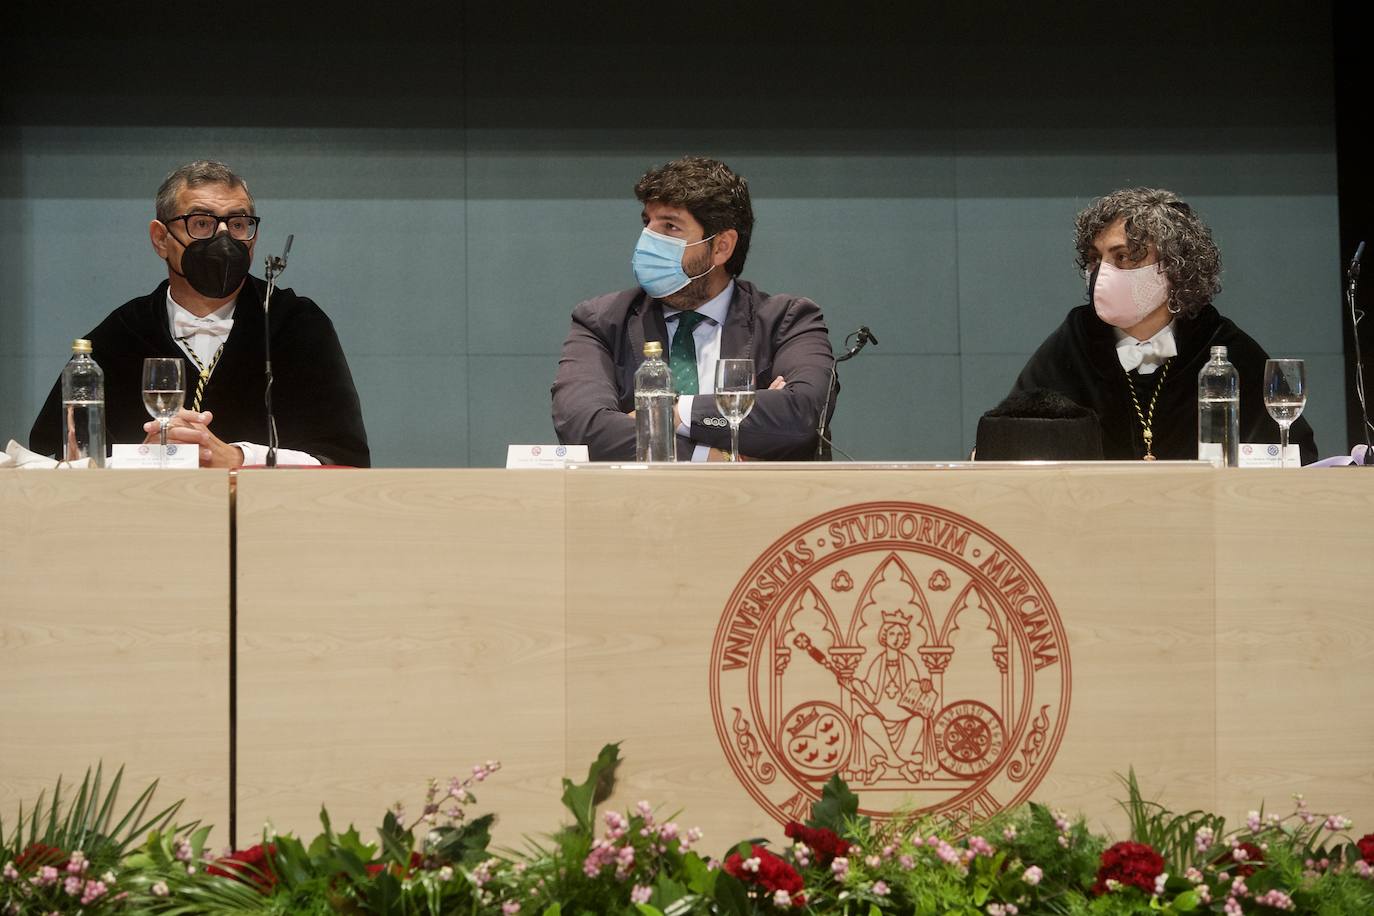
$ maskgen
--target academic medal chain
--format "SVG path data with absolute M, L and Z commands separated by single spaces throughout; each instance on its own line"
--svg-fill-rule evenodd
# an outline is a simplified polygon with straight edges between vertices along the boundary
M 1142 432 L 1146 450 L 1143 460 L 1148 461 L 1153 461 L 1157 460 L 1152 451 L 1153 438 L 1152 423 L 1159 395 L 1163 387 L 1171 360 L 1166 360 L 1161 367 L 1158 380 L 1155 386 L 1150 402 L 1148 413 L 1143 411 L 1128 372 L 1127 377 L 1128 390 L 1142 427 Z

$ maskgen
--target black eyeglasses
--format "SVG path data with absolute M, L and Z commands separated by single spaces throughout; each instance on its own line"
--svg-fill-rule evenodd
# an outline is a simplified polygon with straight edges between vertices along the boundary
M 208 239 L 213 237 L 221 224 L 226 226 L 232 239 L 243 241 L 250 241 L 255 237 L 260 221 L 259 217 L 248 215 L 235 215 L 219 216 L 208 213 L 192 213 L 174 217 L 164 221 L 165 226 L 177 221 L 184 221 L 187 233 L 193 239 Z

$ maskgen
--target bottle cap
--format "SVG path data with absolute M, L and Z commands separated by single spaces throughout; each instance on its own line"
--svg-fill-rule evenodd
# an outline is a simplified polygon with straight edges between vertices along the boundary
M 658 358 L 662 356 L 663 348 L 662 343 L 658 341 L 647 341 L 644 346 L 643 353 L 646 358 Z
M 86 339 L 77 339 L 73 341 L 72 350 L 75 353 L 92 353 L 92 348 L 91 340 Z

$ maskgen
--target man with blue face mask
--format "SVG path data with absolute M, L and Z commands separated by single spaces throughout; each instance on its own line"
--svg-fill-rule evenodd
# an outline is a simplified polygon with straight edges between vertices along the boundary
M 834 361 L 827 329 L 819 307 L 809 299 L 765 293 L 740 277 L 749 248 L 754 220 L 747 183 L 718 160 L 687 156 L 646 173 L 635 186 L 644 225 L 630 261 L 639 287 L 586 300 L 575 308 L 552 391 L 554 425 L 561 443 L 587 444 L 592 460 L 632 460 L 635 454 L 634 373 L 643 360 L 644 343 L 657 340 L 667 355 L 679 399 L 677 406 L 678 460 L 712 460 L 729 448 L 729 427 L 711 397 L 718 358 L 752 358 L 759 396 L 740 428 L 740 453 L 755 459 L 800 460 L 815 457 L 817 425 Z

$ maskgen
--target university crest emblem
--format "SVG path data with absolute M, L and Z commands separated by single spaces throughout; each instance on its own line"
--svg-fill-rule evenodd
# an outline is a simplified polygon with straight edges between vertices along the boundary
M 862 813 L 880 818 L 904 807 L 965 823 L 1025 801 L 1047 771 L 1065 731 L 1070 702 L 1070 660 L 1065 634 L 1051 595 L 1024 559 L 1008 543 L 968 518 L 934 506 L 903 502 L 856 504 L 819 516 L 789 531 L 756 560 L 733 591 L 721 616 L 711 654 L 711 699 L 717 734 L 734 773 L 757 802 L 778 821 L 804 820 L 826 780 L 837 773 L 861 795 Z

